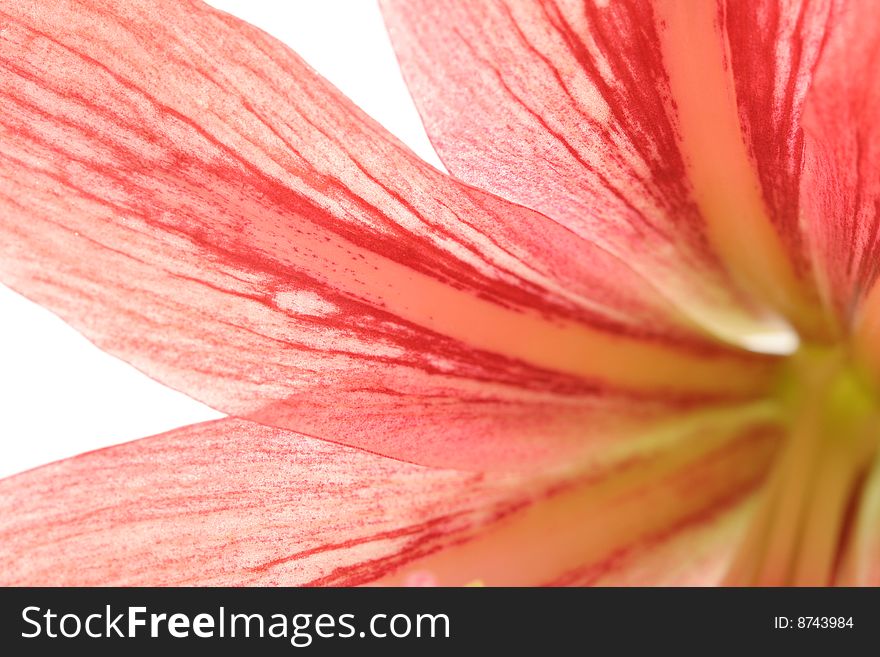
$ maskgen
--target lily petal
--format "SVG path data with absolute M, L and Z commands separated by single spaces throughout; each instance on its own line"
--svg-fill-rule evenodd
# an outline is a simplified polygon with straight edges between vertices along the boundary
M 757 495 L 746 493 L 727 507 L 674 529 L 669 535 L 661 536 L 639 547 L 623 550 L 596 569 L 574 573 L 567 585 L 618 586 L 717 586 L 722 585 L 736 554 L 737 547 L 742 541 L 755 508 Z
M 862 349 L 875 366 L 880 366 L 880 289 L 877 285 L 880 259 L 880 79 L 877 73 L 880 62 L 880 8 L 873 3 L 854 3 L 843 12 L 827 42 L 814 78 L 804 119 L 807 161 L 803 188 L 805 215 L 825 299 L 845 330 L 855 330 Z
M 638 583 L 660 583 L 666 579 L 716 585 L 726 571 L 745 525 L 743 512 L 765 477 L 779 444 L 779 434 L 772 430 L 755 430 L 746 432 L 698 432 L 673 448 L 631 461 L 620 468 L 562 486 L 486 528 L 472 541 L 453 546 L 408 565 L 404 572 L 382 581 L 393 585 L 404 581 L 410 572 L 430 572 L 440 585 L 460 585 L 477 579 L 488 585 L 563 585 L 625 582 L 652 564 L 657 567 L 654 575 Z M 682 552 L 690 552 L 695 559 L 682 569 Z M 707 544 L 720 548 L 714 555 L 707 552 Z
M 349 585 L 405 578 L 410 571 L 435 572 L 441 585 L 481 579 L 487 583 L 603 581 L 620 577 L 688 547 L 703 554 L 708 535 L 737 536 L 729 517 L 760 479 L 776 446 L 775 436 L 765 431 L 684 432 L 685 439 L 645 454 L 618 467 L 560 484 L 516 475 L 469 473 L 418 466 L 236 419 L 222 419 L 78 456 L 0 481 L 0 583 L 58 585 L 196 585 L 317 584 Z M 702 559 L 669 572 L 694 582 L 718 572 L 717 561 Z
M 339 584 L 357 584 L 375 579 L 404 563 L 444 546 L 503 513 L 516 497 L 515 478 L 425 468 L 240 420 L 222 419 L 81 455 L 0 481 L 0 580 L 2 584 L 53 585 L 301 585 L 332 577 Z
M 473 189 L 429 167 L 359 111 L 288 49 L 260 31 L 200 3 L 168 2 L 90 2 L 15 3 L 0 12 L 0 92 L 5 107 L 0 119 L 0 277 L 13 288 L 56 312 L 101 347 L 163 382 L 227 413 L 420 462 L 479 468 L 534 464 L 589 443 L 591 425 L 605 429 L 620 413 L 651 418 L 708 400 L 733 400 L 759 394 L 775 363 L 716 345 L 658 296 L 652 284 L 616 257 L 533 211 Z M 431 417 L 414 433 L 408 424 L 415 417 Z
M 805 236 L 802 221 L 802 190 L 809 192 L 812 182 L 803 180 L 805 140 L 802 119 L 808 98 L 816 96 L 810 91 L 816 69 L 829 34 L 839 28 L 840 3 L 835 0 L 804 2 L 797 0 L 759 0 L 747 3 L 725 0 L 718 2 L 719 19 L 723 27 L 744 140 L 757 175 L 762 198 L 775 231 L 779 236 L 786 254 L 793 264 L 796 276 L 805 283 L 814 280 L 809 235 Z
M 798 220 L 798 190 L 802 145 L 799 124 L 802 102 L 830 15 L 829 2 L 805 3 L 765 0 L 753 3 L 664 0 L 653 2 L 538 2 L 532 3 L 383 0 L 383 10 L 406 78 L 436 149 L 453 175 L 538 210 L 619 255 L 630 257 L 639 271 L 662 282 L 665 294 L 719 331 L 739 317 L 740 331 L 748 331 L 747 309 L 734 291 L 723 297 L 717 291 L 734 287 L 728 276 L 786 314 L 805 334 L 821 330 Z

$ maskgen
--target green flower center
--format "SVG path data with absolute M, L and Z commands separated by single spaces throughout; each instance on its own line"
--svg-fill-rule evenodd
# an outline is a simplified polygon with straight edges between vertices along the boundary
M 806 346 L 790 357 L 776 390 L 786 431 L 786 438 L 762 495 L 758 508 L 728 576 L 727 583 L 741 585 L 826 585 L 834 581 L 845 581 L 853 562 L 864 506 L 863 484 L 877 449 L 880 426 L 880 397 L 843 349 Z

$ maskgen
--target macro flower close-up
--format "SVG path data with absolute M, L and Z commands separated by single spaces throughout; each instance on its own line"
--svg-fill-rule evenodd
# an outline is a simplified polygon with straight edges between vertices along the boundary
M 0 583 L 8 585 L 97 585 L 880 586 L 880 4 L 868 0 L 381 0 L 381 10 L 403 77 L 445 172 L 424 161 L 274 37 L 199 0 L 0 0 L 0 283 L 56 314 L 100 349 L 226 416 L 82 454 L 0 479 Z

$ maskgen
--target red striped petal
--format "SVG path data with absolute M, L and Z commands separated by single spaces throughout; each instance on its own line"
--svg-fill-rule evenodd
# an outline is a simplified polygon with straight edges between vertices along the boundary
M 274 39 L 234 18 L 199 4 L 168 2 L 56 2 L 3 7 L 0 58 L 0 131 L 0 278 L 10 286 L 53 310 L 102 347 L 158 379 L 223 411 L 420 462 L 476 467 L 528 465 L 582 448 L 595 433 L 618 439 L 618 417 L 633 418 L 629 425 L 708 400 L 742 399 L 761 392 L 773 363 L 712 345 L 622 261 L 542 215 L 458 183 L 421 162 Z
M 430 469 L 239 420 L 224 419 L 81 455 L 0 481 L 0 585 L 244 585 L 361 584 L 428 570 L 443 585 L 483 579 L 488 583 L 589 583 L 630 580 L 652 563 L 676 581 L 707 583 L 724 563 L 740 527 L 738 506 L 761 478 L 777 442 L 768 432 L 714 427 L 682 430 L 676 439 L 608 470 L 548 482 L 509 475 Z M 728 549 L 718 543 L 719 537 L 732 541 Z
M 803 234 L 800 189 L 809 190 L 812 183 L 802 181 L 804 162 L 804 138 L 802 118 L 816 66 L 828 36 L 838 25 L 839 3 L 834 0 L 758 0 L 748 3 L 726 0 L 719 7 L 728 44 L 728 52 L 744 139 L 756 171 L 762 196 L 775 231 L 779 235 L 799 277 L 811 280 L 809 237 Z
M 825 46 L 809 95 L 804 122 L 807 156 L 803 188 L 803 202 L 808 229 L 826 302 L 837 315 L 845 330 L 856 329 L 875 363 L 880 366 L 880 290 L 877 286 L 880 256 L 880 111 L 880 8 L 875 3 L 853 3 L 843 11 Z
M 439 155 L 453 174 L 538 210 L 615 253 L 632 258 L 633 266 L 661 284 L 666 293 L 705 321 L 729 325 L 733 307 L 745 311 L 735 292 L 720 296 L 717 289 L 731 286 L 728 270 L 736 282 L 786 314 L 805 333 L 822 331 L 799 224 L 798 198 L 802 145 L 799 121 L 804 97 L 829 18 L 829 4 L 762 0 L 758 2 L 600 2 L 470 3 L 385 0 L 382 7 L 409 85 Z
M 455 545 L 410 564 L 384 583 L 399 583 L 415 572 L 430 572 L 440 585 L 460 585 L 477 579 L 487 585 L 553 585 L 690 583 L 717 584 L 729 565 L 745 525 L 750 496 L 763 481 L 776 452 L 779 436 L 771 431 L 707 431 L 703 429 L 674 447 L 633 461 L 616 470 L 560 487 L 486 528 L 471 542 Z
M 473 531 L 505 511 L 515 496 L 514 478 L 422 468 L 357 450 L 238 420 L 224 419 L 81 455 L 0 481 L 0 581 L 4 585 L 301 585 L 332 577 L 339 585 L 368 582 Z
M 668 533 L 637 547 L 622 550 L 597 568 L 572 572 L 566 580 L 566 585 L 617 586 L 717 586 L 722 585 L 755 510 L 755 494 L 745 493 L 739 497 L 697 519 L 687 522 Z

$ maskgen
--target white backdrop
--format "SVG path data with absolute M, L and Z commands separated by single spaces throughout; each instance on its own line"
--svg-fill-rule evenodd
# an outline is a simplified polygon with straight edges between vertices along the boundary
M 100 351 L 53 315 L 0 285 L 0 477 L 82 452 L 158 433 L 175 427 L 222 416 L 208 407 L 153 381 L 126 364 Z M 401 77 L 377 7 L 372 0 L 213 0 L 210 4 L 247 20 L 287 43 L 334 84 L 430 163 L 441 166 L 429 143 Z

